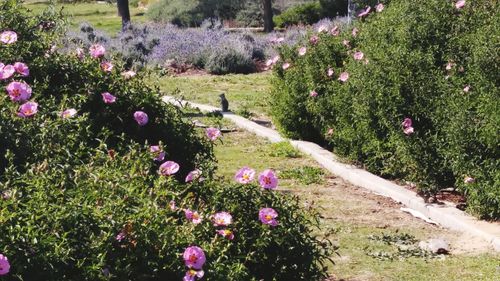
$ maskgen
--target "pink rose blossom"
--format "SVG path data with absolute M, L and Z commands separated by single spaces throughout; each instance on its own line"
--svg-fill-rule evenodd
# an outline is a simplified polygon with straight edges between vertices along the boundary
M 183 281 L 194 281 L 197 279 L 195 278 L 201 279 L 204 275 L 204 271 L 202 270 L 197 270 L 189 269 L 186 273 L 184 277 L 183 276 Z
M 126 71 L 120 74 L 127 80 L 130 79 L 136 76 L 136 72 L 132 71 L 133 70 L 130 70 Z
M 230 239 L 228 240 L 233 240 L 234 238 L 234 234 L 231 230 L 227 229 L 216 230 L 217 233 L 225 238 Z
M 329 128 L 326 134 L 326 135 L 330 137 L 333 136 L 334 132 L 334 129 L 333 128 Z
M 219 138 L 221 137 L 221 132 L 220 130 L 216 128 L 211 127 L 206 129 L 206 134 L 208 138 L 212 141 L 214 141 Z
M 364 55 L 363 52 L 359 51 L 356 51 L 353 56 L 355 60 L 359 60 L 358 61 L 363 59 Z
M 0 41 L 5 44 L 11 44 L 16 42 L 18 38 L 17 33 L 13 31 L 5 31 L 0 34 Z
M 290 68 L 291 64 L 287 62 L 283 64 L 282 67 L 283 70 L 288 70 L 286 69 Z
M 191 246 L 187 248 L 186 248 L 183 254 L 183 258 L 186 266 L 190 268 L 199 269 L 197 270 L 201 269 L 206 261 L 206 259 L 205 255 L 203 251 L 200 247 L 196 246 Z
M 164 151 L 162 151 L 160 147 L 157 145 L 152 145 L 154 146 L 150 146 L 150 152 L 154 154 L 154 161 L 160 162 L 164 160 L 165 156 L 166 155 Z
M 247 184 L 251 182 L 254 178 L 255 174 L 255 170 L 252 169 L 247 167 L 243 167 L 237 172 L 235 176 L 235 180 L 239 183 L 243 184 Z
M 186 219 L 187 219 L 193 223 L 194 224 L 198 224 L 202 222 L 203 220 L 202 216 L 196 211 L 188 210 L 190 209 L 185 209 L 184 211 Z
M 319 37 L 317 35 L 313 35 L 310 39 L 310 43 L 314 45 L 316 45 L 318 43 L 319 39 Z
M 359 31 L 359 29 L 357 28 L 353 28 L 352 32 L 352 36 L 355 37 L 356 37 Z
M 276 64 L 279 60 L 280 58 L 281 57 L 277 55 L 275 56 L 272 58 L 271 57 L 272 64 Z
M 108 92 L 105 92 L 101 94 L 103 99 L 104 103 L 109 104 L 115 103 L 116 99 L 116 97 Z
M 464 179 L 464 183 L 466 184 L 470 184 L 475 182 L 475 179 L 469 176 L 466 176 Z
M 461 9 L 465 6 L 466 2 L 465 0 L 460 0 L 456 2 L 455 5 L 456 9 Z
M 177 208 L 175 200 L 171 200 L 169 203 L 169 208 L 173 211 L 177 210 Z
M 276 226 L 278 225 L 278 223 L 276 219 L 278 216 L 278 214 L 274 209 L 270 208 L 264 208 L 259 211 L 259 218 L 262 223 L 267 225 Z
M 445 69 L 449 71 L 452 70 L 452 69 L 455 65 L 455 63 L 450 61 L 450 62 L 447 63 Z
M 348 40 L 343 40 L 342 44 L 347 48 L 350 48 L 350 41 Z
M 414 128 L 412 127 L 406 127 L 408 128 L 404 128 L 403 131 L 406 135 L 409 135 L 414 133 Z
M 76 109 L 72 108 L 68 109 L 67 109 L 62 112 L 60 116 L 64 119 L 70 118 L 75 116 L 77 113 Z
M 93 44 L 89 49 L 90 54 L 92 58 L 98 58 L 104 56 L 104 55 L 106 51 L 105 47 L 99 44 Z
M 371 11 L 371 7 L 367 6 L 364 10 L 360 10 L 362 11 L 358 14 L 358 17 L 362 18 L 363 17 L 367 16 L 370 12 Z
M 166 162 L 162 164 L 159 168 L 159 172 L 161 175 L 168 176 L 172 175 L 178 172 L 180 167 L 179 164 L 173 161 L 166 161 Z
M 2 63 L 0 63 L 0 80 L 4 80 L 9 78 L 12 77 L 15 72 L 15 70 L 14 66 L 10 65 L 5 65 Z
M 338 36 L 340 34 L 340 30 L 338 26 L 334 26 L 330 31 L 330 34 L 333 36 Z
M 202 171 L 198 169 L 196 169 L 194 170 L 189 172 L 185 179 L 185 181 L 186 183 L 191 182 L 195 180 L 199 179 L 202 173 Z
M 406 117 L 402 123 L 403 128 L 411 127 L 412 125 L 412 119 L 408 118 L 407 119 Z
M 300 48 L 299 48 L 298 52 L 299 56 L 304 56 L 306 54 L 307 50 L 307 49 L 306 47 L 302 47 Z
M 6 88 L 7 91 L 11 100 L 11 101 L 18 102 L 23 102 L 27 100 L 31 97 L 32 91 L 31 87 L 27 84 L 24 82 L 19 82 L 15 81 L 10 83 L 9 83 Z
M 463 92 L 468 93 L 470 90 L 470 85 L 468 85 L 464 87 Z
M 85 54 L 83 49 L 81 48 L 76 48 L 75 50 L 75 54 L 81 61 L 84 58 Z
M 376 12 L 382 12 L 384 10 L 384 6 L 383 3 L 380 3 L 376 5 L 375 8 Z
M 138 124 L 139 126 L 143 126 L 147 124 L 149 120 L 149 118 L 148 116 L 145 112 L 141 111 L 136 111 L 133 115 L 135 120 Z
M 338 80 L 340 80 L 342 82 L 346 82 L 349 78 L 349 73 L 347 72 L 342 72 L 339 76 Z
M 278 180 L 274 173 L 271 169 L 268 169 L 264 171 L 259 175 L 258 179 L 260 186 L 264 189 L 276 189 L 276 188 L 278 184 Z
M 318 95 L 318 94 L 315 90 L 311 90 L 313 91 L 310 91 L 309 95 L 311 96 L 309 97 L 317 97 Z
M 20 106 L 18 114 L 19 117 L 27 118 L 32 116 L 38 112 L 38 104 L 35 102 L 30 102 L 32 101 L 28 102 L 27 102 Z
M 6 275 L 10 270 L 10 264 L 7 258 L 7 257 L 2 254 L 0 254 L 0 276 L 2 275 Z
M 214 224 L 214 226 L 227 226 L 231 224 L 232 222 L 232 216 L 230 213 L 226 212 L 219 212 L 215 214 L 214 214 L 212 220 Z
M 326 32 L 328 30 L 328 26 L 326 25 L 320 25 L 317 30 L 318 33 Z
M 328 77 L 332 77 L 334 74 L 334 70 L 331 68 L 330 67 L 327 71 L 327 75 Z
M 28 66 L 25 63 L 17 62 L 15 64 L 14 62 L 14 67 L 15 71 L 23 76 L 29 76 L 29 70 Z
M 124 239 L 126 238 L 126 234 L 123 230 L 121 231 L 115 236 L 115 241 L 116 239 L 119 243 L 120 242 Z
M 114 67 L 112 63 L 107 61 L 103 62 L 102 62 L 100 66 L 101 66 L 101 69 L 105 72 L 111 72 Z

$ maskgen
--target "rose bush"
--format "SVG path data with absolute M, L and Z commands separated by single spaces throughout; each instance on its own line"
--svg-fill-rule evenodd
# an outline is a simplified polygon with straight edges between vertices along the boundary
M 498 78 L 494 74 L 499 72 L 498 57 L 495 47 L 498 43 L 498 17 L 495 13 L 496 5 L 490 1 L 428 1 L 416 4 L 400 0 L 384 6 L 378 5 L 360 10 L 356 24 L 339 32 L 340 28 L 317 29 L 307 41 L 291 47 L 282 46 L 281 59 L 274 68 L 272 112 L 281 130 L 291 137 L 307 139 L 331 146 L 336 153 L 384 177 L 403 179 L 415 183 L 423 194 L 430 196 L 442 188 L 454 186 L 460 189 L 466 197 L 468 210 L 481 217 L 495 219 L 500 217 L 499 126 Z

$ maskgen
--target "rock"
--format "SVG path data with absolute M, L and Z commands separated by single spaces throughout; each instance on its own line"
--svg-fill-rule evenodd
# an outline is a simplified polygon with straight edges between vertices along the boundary
M 439 239 L 431 239 L 426 241 L 422 241 L 419 243 L 419 247 L 424 250 L 427 251 L 431 252 L 435 254 L 448 254 L 450 250 L 449 244 L 443 239 L 437 238 Z

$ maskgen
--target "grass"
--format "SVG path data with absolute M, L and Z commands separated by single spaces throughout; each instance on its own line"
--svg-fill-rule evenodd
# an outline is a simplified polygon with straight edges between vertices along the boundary
M 178 88 L 178 95 L 190 101 L 220 107 L 219 96 L 220 93 L 225 93 L 226 97 L 229 101 L 229 109 L 234 112 L 239 113 L 247 111 L 259 117 L 269 117 L 268 100 L 267 96 L 270 90 L 269 72 L 265 72 L 245 75 L 235 74 L 221 76 L 209 75 L 185 76 L 175 76 L 153 77 L 151 82 L 158 85 L 164 93 L 172 95 Z
M 367 253 L 398 254 L 397 247 L 373 240 L 372 235 L 383 235 L 398 237 L 408 234 L 419 240 L 424 240 L 437 237 L 443 237 L 455 247 L 475 242 L 460 238 L 461 234 L 425 223 L 399 211 L 399 205 L 389 200 L 349 185 L 325 172 L 321 183 L 303 184 L 299 178 L 280 179 L 279 189 L 293 192 L 306 204 L 313 205 L 320 210 L 322 218 L 322 229 L 318 231 L 322 233 L 334 229 L 336 244 L 340 245 L 339 256 L 332 257 L 337 264 L 330 266 L 330 274 L 337 280 L 368 280 L 372 281 L 393 280 L 423 281 L 432 280 L 452 280 L 469 281 L 485 280 L 496 281 L 500 280 L 500 256 L 481 251 L 458 253 L 437 258 L 413 257 L 391 260 L 384 260 L 372 257 Z M 285 148 L 286 153 L 276 153 L 276 144 L 271 144 L 247 132 L 239 132 L 224 134 L 222 143 L 216 145 L 215 152 L 219 162 L 219 176 L 226 180 L 231 180 L 236 170 L 243 166 L 249 166 L 259 171 L 270 167 L 279 173 L 305 167 L 320 168 L 313 160 L 298 153 L 291 153 Z
M 110 4 L 105 2 L 101 3 L 94 3 L 59 3 L 55 4 L 55 8 L 57 11 L 61 10 L 63 14 L 68 17 L 72 28 L 77 28 L 81 22 L 88 22 L 94 27 L 107 33 L 112 36 L 121 30 L 121 18 L 118 16 L 116 4 Z M 35 13 L 40 13 L 49 7 L 49 1 L 27 1 L 25 5 Z M 132 22 L 144 22 L 145 20 L 144 11 L 138 8 L 130 7 L 131 19 Z

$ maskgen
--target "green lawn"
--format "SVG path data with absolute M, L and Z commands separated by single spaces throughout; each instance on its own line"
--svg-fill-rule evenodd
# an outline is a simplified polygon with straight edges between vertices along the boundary
M 469 245 L 477 242 L 461 234 L 430 225 L 401 212 L 399 205 L 387 199 L 370 193 L 345 183 L 340 179 L 332 176 L 325 172 L 315 183 L 307 184 L 303 183 L 303 179 L 308 173 L 287 179 L 280 179 L 280 189 L 288 192 L 292 192 L 301 198 L 305 205 L 313 205 L 320 211 L 322 218 L 322 229 L 317 233 L 323 233 L 329 230 L 334 230 L 333 240 L 339 247 L 339 256 L 332 257 L 336 264 L 329 268 L 334 280 L 379 281 L 385 280 L 406 281 L 454 280 L 467 281 L 496 281 L 500 280 L 500 256 L 484 250 L 470 249 Z M 219 165 L 219 175 L 226 180 L 231 180 L 235 172 L 242 166 L 249 166 L 259 171 L 268 168 L 275 169 L 280 177 L 304 166 L 316 170 L 320 167 L 311 159 L 299 154 L 298 159 L 286 156 L 296 156 L 292 148 L 284 144 L 272 144 L 257 137 L 250 133 L 241 131 L 224 134 L 222 143 L 217 145 L 215 150 Z M 451 255 L 440 258 L 410 257 L 391 260 L 384 260 L 367 255 L 378 251 L 383 254 L 398 253 L 398 248 L 369 238 L 371 234 L 399 236 L 403 234 L 409 234 L 419 240 L 442 237 L 449 241 L 453 248 Z
M 71 27 L 76 28 L 80 25 L 81 22 L 87 22 L 98 29 L 106 32 L 110 35 L 116 34 L 121 28 L 121 18 L 118 16 L 116 4 L 110 4 L 105 2 L 99 3 L 80 3 L 72 4 L 68 3 L 62 4 L 59 3 L 55 5 L 55 10 L 60 10 L 69 17 Z M 48 1 L 27 1 L 25 5 L 31 10 L 36 13 L 40 13 L 49 6 Z M 144 11 L 138 8 L 130 7 L 131 17 L 132 22 L 144 22 L 145 20 Z
M 174 76 L 152 77 L 151 82 L 159 86 L 163 92 L 171 95 L 177 89 L 179 90 L 178 95 L 190 101 L 216 106 L 219 107 L 219 94 L 224 92 L 230 104 L 230 110 L 243 115 L 248 115 L 249 112 L 259 117 L 269 117 L 268 94 L 271 88 L 269 80 L 271 73 L 269 72 L 258 73 L 245 75 L 235 74 L 221 76 L 209 75 L 185 76 Z

